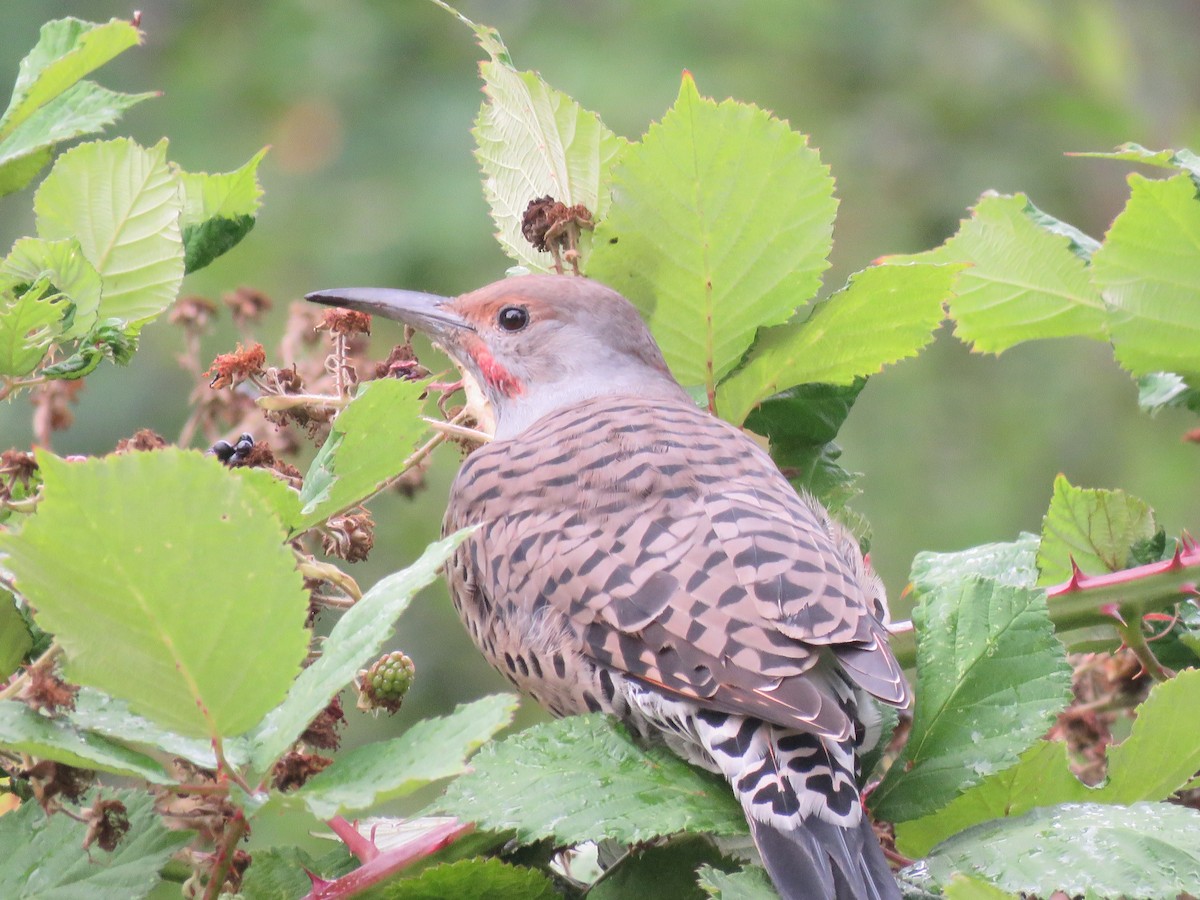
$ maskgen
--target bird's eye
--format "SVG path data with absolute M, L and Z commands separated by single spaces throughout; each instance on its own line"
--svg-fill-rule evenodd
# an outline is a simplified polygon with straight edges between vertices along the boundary
M 504 331 L 515 332 L 521 330 L 528 324 L 529 318 L 528 310 L 519 306 L 507 306 L 500 310 L 497 319 L 499 325 Z

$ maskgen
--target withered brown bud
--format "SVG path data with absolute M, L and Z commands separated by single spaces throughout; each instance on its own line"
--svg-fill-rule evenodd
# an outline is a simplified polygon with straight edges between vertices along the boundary
M 11 499 L 13 490 L 18 485 L 27 490 L 38 467 L 33 453 L 16 449 L 0 452 L 0 500 Z
M 339 697 L 335 696 L 334 700 L 314 719 L 300 737 L 300 741 L 308 745 L 322 749 L 331 750 L 337 750 L 341 740 L 338 730 L 345 725 L 345 717 Z
M 27 779 L 35 799 L 47 813 L 51 811 L 49 806 L 54 799 L 60 796 L 76 803 L 89 789 L 95 776 L 93 771 L 76 768 L 49 760 L 42 760 L 19 772 L 20 777 Z
M 421 364 L 417 358 L 411 343 L 404 343 L 394 346 L 386 361 L 376 364 L 375 377 L 380 378 L 391 377 L 414 381 L 429 377 L 430 371 Z
M 122 439 L 117 444 L 113 454 L 119 455 L 132 452 L 143 452 L 161 449 L 167 446 L 167 441 L 151 429 L 141 429 L 131 437 Z
M 547 251 L 546 237 L 550 228 L 566 210 L 565 205 L 550 196 L 550 195 L 530 200 L 522 216 L 521 231 L 526 240 L 538 251 Z
M 114 851 L 121 840 L 130 829 L 130 823 L 127 810 L 123 803 L 115 799 L 98 799 L 91 808 L 84 813 L 84 817 L 88 824 L 82 848 L 87 851 L 93 843 L 103 850 L 110 853 Z
M 43 710 L 53 714 L 63 710 L 74 710 L 75 700 L 80 688 L 63 681 L 54 670 L 52 666 L 35 666 L 30 669 L 30 681 L 18 695 L 20 699 L 34 709 Z
M 316 327 L 317 331 L 326 330 L 334 334 L 349 335 L 370 334 L 371 318 L 368 314 L 353 310 L 343 309 L 326 309 L 323 314 L 320 321 Z
M 256 343 L 245 349 L 238 343 L 236 352 L 218 355 L 204 375 L 213 377 L 209 387 L 217 389 L 233 386 L 251 375 L 262 374 L 266 361 L 265 352 L 262 344 Z
M 270 310 L 272 306 L 271 300 L 263 293 L 254 289 L 242 286 L 232 292 L 226 293 L 223 297 L 223 301 L 230 310 L 235 322 L 244 323 L 257 321 L 265 312 Z
M 286 792 L 300 787 L 310 778 L 332 764 L 333 759 L 315 754 L 308 754 L 293 750 L 285 754 L 276 764 L 272 773 L 273 784 L 279 791 Z
M 323 535 L 323 549 L 326 554 L 354 562 L 366 560 L 373 545 L 373 536 L 374 522 L 369 512 L 365 510 L 361 513 L 344 515 L 330 519 Z
M 198 295 L 189 295 L 179 299 L 171 310 L 168 319 L 173 324 L 179 325 L 187 330 L 198 334 L 206 331 L 218 312 L 218 307 L 213 301 Z

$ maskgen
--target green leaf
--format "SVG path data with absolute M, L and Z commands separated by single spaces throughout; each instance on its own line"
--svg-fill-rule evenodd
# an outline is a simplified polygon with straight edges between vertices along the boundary
M 270 711 L 250 736 L 253 742 L 252 764 L 260 772 L 265 772 L 329 703 L 337 692 L 351 681 L 360 667 L 375 655 L 391 636 L 394 622 L 418 591 L 433 581 L 444 562 L 470 532 L 466 529 L 430 545 L 418 560 L 408 567 L 381 580 L 341 617 L 322 646 L 322 655 L 296 678 L 282 704 Z
M 1072 486 L 1061 473 L 1055 479 L 1053 496 L 1043 523 L 1043 531 L 1037 558 L 1041 585 L 1054 585 L 1072 577 L 1072 560 L 1085 574 L 1100 574 L 1121 570 L 1129 566 L 1132 545 L 1153 537 L 1157 530 L 1152 510 L 1141 500 L 1122 491 L 1083 489 Z
M 22 283 L 32 283 L 44 277 L 75 306 L 70 322 L 61 335 L 62 339 L 77 339 L 87 334 L 95 324 L 102 293 L 102 283 L 99 275 L 85 257 L 77 241 L 73 239 L 58 241 L 47 241 L 37 238 L 27 237 L 16 240 L 8 256 L 0 264 L 0 285 L 14 285 Z
M 719 872 L 713 867 L 721 864 L 728 865 L 710 839 L 702 836 L 685 835 L 657 845 L 631 848 L 628 854 L 604 873 L 587 894 L 588 900 L 627 900 L 631 898 L 671 898 L 675 900 L 704 900 L 708 895 L 697 882 L 697 870 L 701 865 Z
M 957 874 L 945 885 L 944 896 L 949 900 L 1021 900 L 1018 896 L 973 877 Z
M 263 148 L 239 169 L 229 173 L 217 174 L 178 172 L 183 190 L 184 205 L 180 223 L 185 251 L 185 271 L 190 273 L 204 267 L 236 245 L 253 228 L 263 192 L 257 178 L 257 168 L 270 148 Z
M 957 336 L 981 352 L 999 353 L 1026 340 L 1070 336 L 1105 339 L 1107 314 L 1100 293 L 1091 282 L 1085 261 L 1077 251 L 1085 239 L 1091 248 L 1095 243 L 1085 236 L 1075 239 L 1060 227 L 1046 228 L 1047 222 L 1059 224 L 1032 205 L 1025 195 L 1006 196 L 987 193 L 979 200 L 970 219 L 963 221 L 957 234 L 941 247 L 918 258 L 934 261 L 970 263 L 970 267 L 959 274 L 950 308 Z
M 247 487 L 255 491 L 271 507 L 280 523 L 289 531 L 300 518 L 301 503 L 299 493 L 289 484 L 270 470 L 258 468 L 239 467 L 229 470 L 245 482 Z
M 1038 536 L 1022 532 L 1017 541 L 986 544 L 960 551 L 945 553 L 921 552 L 914 558 L 910 578 L 915 591 L 920 594 L 950 589 L 971 577 L 987 578 L 1014 587 L 1035 587 L 1038 574 L 1036 559 L 1039 544 Z
M 913 615 L 918 641 L 917 705 L 908 744 L 870 799 L 878 816 L 902 823 L 940 809 L 965 789 L 1016 762 L 1018 757 L 1045 729 L 1070 698 L 1071 671 L 1048 614 L 1044 591 L 1004 585 L 991 580 L 974 578 L 922 595 Z
M 514 695 L 502 694 L 488 697 L 460 706 L 448 716 L 423 719 L 413 724 L 399 738 L 362 745 L 339 756 L 332 765 L 308 781 L 296 795 L 304 800 L 312 814 L 321 819 L 369 808 L 377 804 L 406 795 L 432 782 L 462 774 L 467 769 L 466 758 L 498 731 L 511 723 L 518 701 Z
M 203 768 L 216 769 L 219 765 L 210 739 L 187 737 L 160 727 L 148 720 L 131 712 L 125 702 L 84 686 L 76 697 L 75 708 L 63 714 L 63 719 L 81 731 L 129 744 L 139 744 L 190 761 Z M 234 766 L 243 766 L 249 760 L 249 744 L 245 738 L 226 738 L 222 745 L 224 760 Z
M 332 516 L 367 500 L 405 469 L 410 454 L 427 430 L 420 416 L 426 384 L 387 377 L 362 384 L 354 399 L 336 418 L 330 435 L 310 467 L 300 493 L 300 500 L 303 505 L 299 522 L 294 527 L 294 532 L 303 531 Z
M 521 232 L 522 217 L 530 201 L 548 195 L 568 206 L 583 204 L 597 220 L 607 213 L 611 195 L 605 180 L 612 161 L 626 141 L 607 129 L 596 114 L 585 110 L 569 96 L 548 86 L 536 73 L 516 70 L 497 31 L 470 23 L 490 60 L 479 64 L 487 99 L 482 106 L 473 131 L 476 142 L 476 157 L 484 176 L 484 191 L 502 248 L 512 259 L 534 271 L 550 271 L 550 254 L 537 251 Z M 582 252 L 586 256 L 588 240 L 585 232 Z
M 96 735 L 80 731 L 65 722 L 42 716 L 23 703 L 6 700 L 0 702 L 0 745 L 9 750 L 56 761 L 79 768 L 94 769 L 142 778 L 154 783 L 167 784 L 173 781 L 160 764 L 151 758 Z
M 154 93 L 128 94 L 110 91 L 91 82 L 85 81 L 74 85 L 36 111 L 7 137 L 0 141 L 0 196 L 19 190 L 29 183 L 52 158 L 55 144 L 100 131 L 117 120 L 124 111 L 145 100 L 158 95 Z
M 778 900 L 778 896 L 765 870 L 760 866 L 748 866 L 731 873 L 724 872 L 711 866 L 703 866 L 698 870 L 699 884 L 713 900 Z
M 191 736 L 223 737 L 245 731 L 282 699 L 307 651 L 308 634 L 303 625 L 309 603 L 294 558 L 271 508 L 214 459 L 192 451 L 166 450 L 68 462 L 43 452 L 37 455 L 44 479 L 43 500 L 20 533 L 0 536 L 17 589 L 35 610 L 39 624 L 56 635 L 65 650 L 67 678 L 126 700 L 132 710 L 163 727 Z M 168 497 L 187 497 L 186 504 L 163 502 Z
M 75 84 L 86 75 L 129 48 L 139 43 L 142 35 L 131 22 L 114 19 L 104 24 L 94 24 L 71 17 L 51 21 L 42 26 L 37 44 L 21 62 L 13 94 L 8 107 L 0 121 L 0 141 L 8 137 L 40 108 Z
M 36 194 L 34 203 L 39 237 L 49 239 L 77 238 L 85 256 L 102 278 L 103 292 L 98 315 L 102 319 L 115 318 L 127 323 L 155 317 L 176 299 L 184 271 L 179 219 L 182 208 L 179 181 L 166 163 L 166 140 L 148 150 L 125 138 L 110 141 L 85 143 L 62 154 Z
M 94 847 L 89 854 L 82 846 L 86 826 L 61 814 L 48 817 L 36 803 L 26 802 L 17 810 L 0 817 L 0 895 L 10 900 L 90 900 L 94 898 L 118 898 L 134 900 L 148 896 L 161 879 L 159 873 L 173 854 L 192 840 L 192 832 L 168 831 L 154 811 L 154 799 L 148 792 L 132 790 L 104 791 L 102 797 L 120 800 L 126 807 L 131 829 L 111 854 Z M 97 798 L 95 792 L 84 801 L 89 804 Z
M 484 900 L 559 900 L 560 895 L 546 876 L 533 869 L 509 865 L 497 859 L 469 859 L 430 867 L 414 877 L 395 880 L 371 893 L 372 900 Z
M 751 412 L 745 423 L 749 430 L 769 438 L 772 457 L 798 489 L 806 490 L 822 502 L 832 514 L 840 516 L 848 502 L 859 493 L 857 486 L 858 474 L 849 472 L 836 463 L 842 451 L 833 440 L 866 382 L 861 378 L 849 385 L 806 384 L 789 389 L 765 400 Z
M 247 872 L 239 893 L 243 900 L 294 900 L 299 897 L 303 897 L 312 889 L 313 883 L 305 871 L 324 875 L 310 855 L 299 847 L 273 847 L 265 850 L 256 850 L 253 855 L 253 863 Z
M 1137 143 L 1126 143 L 1119 146 L 1115 151 L 1105 152 L 1079 152 L 1068 154 L 1075 157 L 1104 159 L 1134 162 L 1166 169 L 1174 169 L 1189 173 L 1200 179 L 1200 156 L 1188 149 L 1152 151 Z
M 1141 803 L 1130 806 L 1073 804 L 1037 809 L 1022 816 L 978 825 L 942 843 L 925 860 L 934 880 L 945 885 L 957 872 L 981 877 L 1007 891 L 1047 896 L 1059 889 L 1067 894 L 1106 897 L 1173 897 L 1200 884 L 1200 813 L 1184 807 L 1162 803 Z
M 4 681 L 18 668 L 33 645 L 33 640 L 24 620 L 16 606 L 12 594 L 0 587 L 0 682 Z
M 910 856 L 924 856 L 934 845 L 967 827 L 996 818 L 1020 815 L 1036 807 L 1072 802 L 1124 804 L 1165 800 L 1183 787 L 1200 767 L 1200 670 L 1189 670 L 1155 687 L 1140 707 L 1130 735 L 1119 744 L 1108 748 L 1107 781 L 1097 788 L 1088 788 L 1073 775 L 1069 767 L 1066 744 L 1041 740 L 1023 754 L 1019 762 L 967 791 L 938 813 L 896 826 L 897 849 Z
M 685 73 L 677 101 L 659 124 L 652 125 L 642 142 L 623 149 L 613 173 L 614 201 L 608 217 L 597 225 L 588 274 L 625 294 L 644 314 L 674 374 L 684 385 L 715 385 L 739 363 L 760 327 L 781 324 L 816 292 L 827 263 L 836 208 L 831 175 L 805 137 L 760 108 L 728 100 L 721 103 L 700 96 L 690 74 Z
M 745 835 L 745 818 L 726 783 L 718 777 L 693 768 L 663 747 L 640 748 L 624 729 L 600 713 L 541 724 L 484 747 L 472 760 L 473 771 L 452 782 L 436 808 L 491 830 L 514 830 L 523 844 L 550 837 L 562 846 L 605 837 L 629 843 L 682 831 Z
M 54 292 L 49 280 L 43 276 L 30 285 L 25 291 L 8 302 L 0 294 L 0 376 L 21 376 L 32 372 L 42 360 L 48 347 L 60 334 L 61 323 L 67 306 L 61 294 Z
M 48 379 L 76 380 L 93 372 L 106 357 L 119 364 L 126 366 L 136 351 L 141 323 L 129 325 L 118 319 L 106 319 L 98 324 L 82 341 L 74 354 L 59 362 L 42 368 L 39 375 Z
M 1116 217 L 1093 261 L 1093 278 L 1110 307 L 1110 330 L 1117 362 L 1136 376 L 1162 371 L 1176 372 L 1189 379 L 1200 378 L 1200 203 L 1197 199 L 1197 185 L 1188 173 L 1164 180 L 1150 180 L 1134 173 L 1128 177 L 1132 195 L 1123 211 Z
M 1163 408 L 1182 407 L 1200 408 L 1200 392 L 1193 389 L 1180 377 L 1172 373 L 1158 372 L 1136 378 L 1139 390 L 1138 403 L 1140 409 L 1153 415 Z
M 943 305 L 951 296 L 951 287 L 959 266 L 909 264 L 872 267 L 853 275 L 845 288 L 815 306 L 808 318 L 761 332 L 747 362 L 719 386 L 717 394 L 719 414 L 738 425 L 762 399 L 782 388 L 805 383 L 851 384 L 858 378 L 878 373 L 884 366 L 915 355 L 933 339 L 933 333 L 943 318 Z

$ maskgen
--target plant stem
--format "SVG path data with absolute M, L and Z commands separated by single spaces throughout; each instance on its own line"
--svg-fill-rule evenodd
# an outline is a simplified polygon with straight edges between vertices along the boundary
M 34 671 L 51 666 L 61 654 L 62 648 L 56 639 L 39 658 L 31 664 L 2 690 L 0 690 L 0 700 L 10 699 L 18 694 L 31 679 Z
M 240 809 L 225 828 L 202 900 L 217 900 L 220 896 L 231 867 L 238 843 L 247 831 L 247 823 Z

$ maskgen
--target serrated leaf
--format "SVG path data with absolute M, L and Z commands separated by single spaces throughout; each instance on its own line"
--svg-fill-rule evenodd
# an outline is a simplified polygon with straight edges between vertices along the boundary
M 917 702 L 910 737 L 900 758 L 893 764 L 871 799 L 876 814 L 900 823 L 933 812 L 987 776 L 1013 765 L 1070 699 L 1071 670 L 1049 617 L 1044 591 L 1004 585 L 991 580 L 975 578 L 923 594 L 913 616 L 918 638 Z
M 257 492 L 264 501 L 272 508 L 281 524 L 290 530 L 300 518 L 301 501 L 298 491 L 270 470 L 258 468 L 239 467 L 229 470 L 244 481 L 248 487 Z
M 154 93 L 127 94 L 111 91 L 87 81 L 76 84 L 38 109 L 8 136 L 0 141 L 0 196 L 22 188 L 51 160 L 55 144 L 100 131 L 117 120 L 124 111 L 145 100 L 158 95 Z
M 32 637 L 20 613 L 15 604 L 13 595 L 0 586 L 0 682 L 5 681 L 19 666 L 33 645 Z
M 178 223 L 182 206 L 178 179 L 166 164 L 166 140 L 147 150 L 126 139 L 81 144 L 61 155 L 35 195 L 38 235 L 46 239 L 77 238 L 84 254 L 102 278 L 103 292 L 98 315 L 100 319 L 116 318 L 128 324 L 157 316 L 175 300 L 183 277 L 183 250 Z
M 293 531 L 300 532 L 336 514 L 365 501 L 403 470 L 406 461 L 428 427 L 421 421 L 422 396 L 428 387 L 423 383 L 388 378 L 375 380 L 362 385 L 352 402 L 336 417 L 329 437 L 310 466 L 300 493 L 301 516 Z
M 1193 389 L 1179 376 L 1172 373 L 1159 372 L 1141 376 L 1136 379 L 1138 387 L 1138 404 L 1140 409 L 1152 415 L 1164 408 L 1186 406 L 1197 403 L 1200 398 L 1200 393 Z
M 250 736 L 253 743 L 252 763 L 259 772 L 265 772 L 327 705 L 341 688 L 350 683 L 359 668 L 379 651 L 392 634 L 394 622 L 419 590 L 433 581 L 444 562 L 470 531 L 464 530 L 428 546 L 420 558 L 410 566 L 381 580 L 341 617 L 322 646 L 322 655 L 296 678 L 283 702 L 267 715 Z
M 1071 336 L 1105 339 L 1107 314 L 1100 292 L 1091 282 L 1085 261 L 1077 251 L 1079 240 L 1059 229 L 1045 228 L 1047 217 L 1022 194 L 1012 196 L 985 194 L 973 210 L 971 218 L 962 222 L 959 231 L 942 247 L 919 257 L 936 261 L 970 263 L 970 267 L 959 274 L 950 308 L 957 336 L 981 352 L 999 353 L 1026 340 Z
M 69 340 L 80 338 L 87 334 L 95 324 L 102 293 L 102 283 L 99 275 L 83 254 L 78 242 L 74 240 L 50 241 L 29 237 L 17 239 L 9 254 L 0 264 L 0 286 L 34 282 L 44 277 L 75 306 L 68 327 L 64 328 L 61 338 Z
M 171 783 L 172 779 L 158 762 L 149 757 L 96 735 L 80 731 L 65 722 L 42 716 L 23 703 L 7 700 L 0 702 L 0 745 L 7 750 L 56 761 L 80 768 L 93 769 L 142 778 L 154 783 L 163 784 Z
M 473 131 L 476 142 L 476 156 L 484 176 L 484 192 L 498 230 L 496 236 L 507 255 L 533 271 L 550 271 L 551 256 L 536 249 L 521 233 L 522 218 L 529 201 L 548 195 L 568 206 L 582 204 L 598 219 L 606 215 L 611 194 L 605 181 L 612 161 L 626 141 L 607 129 L 596 114 L 582 108 L 575 100 L 546 84 L 536 73 L 515 69 L 497 31 L 470 23 L 490 60 L 479 64 L 487 100 L 482 106 Z M 586 258 L 589 240 L 585 231 L 581 253 Z
M 1152 151 L 1136 143 L 1126 143 L 1119 146 L 1116 150 L 1107 152 L 1075 152 L 1067 155 L 1075 157 L 1103 159 L 1134 162 L 1169 169 L 1175 169 L 1190 173 L 1200 179 L 1200 156 L 1188 149 Z
M 522 843 L 551 838 L 563 846 L 603 837 L 631 843 L 682 831 L 745 835 L 745 819 L 728 786 L 720 778 L 693 768 L 663 747 L 641 749 L 623 728 L 602 714 L 591 714 L 538 725 L 484 747 L 472 760 L 473 771 L 451 783 L 444 797 L 436 803 L 437 809 L 492 830 L 515 830 Z
M 214 751 L 211 739 L 188 737 L 162 728 L 145 718 L 132 713 L 125 702 L 84 686 L 76 697 L 75 708 L 63 713 L 64 720 L 81 731 L 129 744 L 136 744 L 152 748 L 175 757 L 183 758 L 203 768 L 216 770 L 219 764 Z M 233 766 L 242 766 L 249 760 L 249 744 L 245 738 L 225 738 L 221 745 L 225 761 Z
M 1072 560 L 1086 574 L 1100 574 L 1121 570 L 1129 566 L 1131 549 L 1137 542 L 1153 538 L 1157 529 L 1152 510 L 1141 500 L 1122 491 L 1083 489 L 1072 486 L 1060 473 L 1055 479 L 1053 496 L 1043 523 L 1043 531 L 1037 558 L 1041 585 L 1051 585 L 1067 581 L 1072 576 Z
M 697 881 L 699 867 L 711 868 L 720 864 L 728 865 L 710 839 L 700 836 L 684 835 L 653 846 L 631 848 L 630 852 L 603 874 L 586 893 L 589 900 L 627 900 L 631 898 L 671 898 L 675 900 L 704 900 L 708 895 Z
M 21 62 L 13 94 L 8 107 L 0 121 L 0 141 L 9 136 L 38 109 L 57 97 L 89 73 L 141 41 L 141 34 L 131 22 L 114 19 L 105 24 L 96 24 L 69 17 L 50 21 L 42 26 L 37 44 Z
M 61 294 L 55 292 L 45 276 L 38 279 L 19 295 L 7 301 L 0 294 L 0 376 L 21 376 L 32 372 L 42 360 L 49 346 L 59 335 L 66 304 Z
M 104 790 L 103 796 L 125 804 L 131 829 L 111 854 L 95 848 L 89 853 L 82 848 L 86 826 L 61 814 L 48 817 L 36 803 L 25 803 L 16 811 L 0 817 L 0 895 L 10 900 L 92 900 L 96 898 L 128 898 L 134 900 L 146 897 L 160 880 L 160 871 L 173 854 L 192 840 L 192 832 L 167 830 L 155 812 L 153 796 L 146 792 L 130 790 L 116 791 Z M 89 804 L 97 798 L 94 792 L 83 801 Z
M 466 758 L 498 731 L 511 723 L 518 701 L 514 695 L 501 694 L 483 698 L 472 703 L 459 706 L 448 716 L 423 719 L 410 726 L 400 738 L 362 745 L 340 755 L 331 766 L 310 779 L 296 794 L 319 819 L 326 819 L 349 812 L 365 810 L 377 804 L 406 795 L 432 782 L 462 774 L 467 769 Z
M 180 222 L 185 253 L 185 271 L 190 273 L 204 267 L 236 245 L 253 228 L 263 192 L 257 178 L 257 168 L 270 148 L 264 148 L 238 169 L 228 173 L 216 174 L 179 172 L 183 193 L 183 211 Z
M 1118 363 L 1136 376 L 1170 370 L 1190 379 L 1200 378 L 1200 202 L 1197 198 L 1197 185 L 1188 173 L 1163 180 L 1151 180 L 1132 173 L 1128 179 L 1132 193 L 1123 211 L 1115 219 L 1093 261 L 1093 278 L 1110 308 L 1109 327 Z
M 1022 532 L 1016 541 L 986 544 L 960 551 L 946 553 L 920 552 L 914 559 L 910 576 L 914 590 L 919 594 L 949 589 L 971 577 L 989 578 L 1003 584 L 1019 587 L 1035 587 L 1038 574 L 1036 559 L 1039 543 L 1038 536 Z
M 559 900 L 560 895 L 547 877 L 534 869 L 510 865 L 496 859 L 469 859 L 430 867 L 413 877 L 392 881 L 371 894 L 374 900 L 475 900 Z
M 1200 767 L 1200 670 L 1190 670 L 1156 686 L 1139 708 L 1131 733 L 1124 741 L 1107 749 L 1107 782 L 1093 789 L 1079 781 L 1070 771 L 1066 744 L 1041 740 L 1024 753 L 1017 764 L 984 780 L 934 815 L 896 825 L 897 849 L 913 857 L 924 856 L 934 845 L 967 827 L 996 818 L 1020 815 L 1036 807 L 1072 802 L 1124 804 L 1165 800 L 1183 787 Z
M 246 874 L 239 893 L 243 900 L 294 900 L 299 897 L 303 897 L 311 890 L 313 882 L 305 871 L 323 875 L 327 874 L 317 868 L 312 857 L 299 847 L 273 847 L 268 849 L 256 850 L 253 856 L 253 863 Z
M 760 866 L 747 866 L 734 872 L 727 873 L 710 866 L 703 866 L 697 872 L 699 885 L 713 900 L 778 900 L 778 896 L 765 870 Z
M 1073 804 L 1037 809 L 1022 816 L 978 825 L 940 844 L 925 860 L 933 879 L 943 885 L 959 872 L 981 877 L 1007 891 L 1046 896 L 1060 890 L 1067 894 L 1107 897 L 1173 897 L 1200 884 L 1200 813 L 1188 808 L 1166 803 L 1141 803 L 1130 806 Z
M 947 883 L 943 892 L 946 900 L 1021 900 L 1021 898 L 979 879 L 968 876 L 957 874 Z
M 718 412 L 728 420 L 739 425 L 759 402 L 782 388 L 808 383 L 851 384 L 858 378 L 875 374 L 885 366 L 914 355 L 933 340 L 933 333 L 943 318 L 943 305 L 951 296 L 951 288 L 959 266 L 910 264 L 872 267 L 852 276 L 847 286 L 816 306 L 805 320 L 762 331 L 746 363 L 717 387 Z
M 19 534 L 0 535 L 0 549 L 10 554 L 5 565 L 15 575 L 15 587 L 36 611 L 39 624 L 56 635 L 65 652 L 67 677 L 128 701 L 131 709 L 161 726 L 188 736 L 224 737 L 245 731 L 282 699 L 308 649 L 308 632 L 303 626 L 309 602 L 291 550 L 271 508 L 215 460 L 191 451 L 168 449 L 68 463 L 42 451 L 37 457 L 44 479 L 43 500 Z M 187 497 L 187 504 L 163 503 L 164 497 Z
M 781 324 L 816 293 L 827 262 L 836 207 L 831 176 L 805 137 L 760 108 L 728 100 L 719 104 L 700 95 L 690 74 L 685 74 L 677 101 L 659 124 L 652 125 L 641 143 L 625 147 L 613 172 L 614 203 L 607 218 L 598 223 L 587 273 L 624 294 L 644 314 L 674 374 L 684 384 L 714 386 L 738 364 L 760 327 Z

